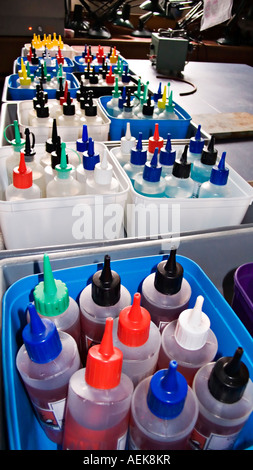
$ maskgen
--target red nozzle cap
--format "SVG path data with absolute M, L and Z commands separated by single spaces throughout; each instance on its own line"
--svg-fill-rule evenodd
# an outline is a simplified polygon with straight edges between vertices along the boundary
M 66 79 L 64 91 L 64 96 L 60 97 L 60 105 L 64 105 L 62 104 L 64 103 L 67 101 L 68 93 L 68 83 Z
M 160 150 L 163 146 L 164 140 L 160 135 L 159 137 L 159 125 L 157 122 L 155 125 L 154 135 L 149 138 L 148 147 L 148 151 L 152 153 L 154 153 L 156 147 L 157 148 Z
M 20 189 L 25 189 L 31 187 L 33 183 L 32 171 L 31 168 L 27 167 L 25 162 L 24 153 L 25 152 L 20 152 L 20 160 L 19 167 L 15 167 L 13 170 L 13 186 Z
M 106 76 L 106 83 L 109 84 L 114 84 L 115 80 L 115 76 L 112 71 L 112 67 L 111 65 L 109 72 Z
M 126 307 L 120 312 L 118 324 L 118 330 L 117 332 L 119 340 L 124 344 L 131 347 L 140 346 L 144 344 L 148 339 L 149 335 L 151 318 L 149 312 L 144 308 L 140 306 L 141 300 L 141 296 L 139 293 L 135 293 L 132 306 Z
M 113 338 L 112 334 L 113 326 L 113 318 L 109 317 L 106 320 L 104 334 L 101 343 L 90 348 L 88 352 L 85 374 L 86 382 L 91 386 L 98 389 L 110 389 L 118 386 L 121 378 L 121 374 L 123 358 L 122 352 L 117 348 L 113 346 Z

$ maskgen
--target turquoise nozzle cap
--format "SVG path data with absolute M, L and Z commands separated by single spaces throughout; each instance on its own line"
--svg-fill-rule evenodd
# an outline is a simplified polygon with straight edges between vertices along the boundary
M 55 166 L 55 170 L 57 170 L 57 176 L 61 179 L 67 179 L 69 176 L 71 169 L 72 171 L 72 166 L 67 163 L 66 150 L 66 145 L 65 143 L 61 143 L 61 163 Z
M 160 370 L 153 375 L 150 382 L 147 400 L 148 407 L 153 414 L 158 417 L 164 419 L 172 419 L 177 417 L 182 412 L 187 394 L 188 390 L 187 382 L 183 375 L 177 371 L 177 362 L 173 360 L 170 361 L 169 368 Z
M 173 91 L 171 91 L 169 96 L 168 103 L 165 104 L 165 110 L 168 112 L 174 112 L 175 108 L 175 104 L 173 103 L 172 92 Z
M 4 130 L 4 136 L 7 142 L 13 146 L 15 152 L 20 152 L 25 145 L 26 142 L 25 139 L 21 138 L 21 136 L 19 130 L 18 121 L 14 119 L 13 124 L 8 125 Z M 11 141 L 7 138 L 6 133 L 7 128 L 12 127 L 10 126 L 14 126 L 14 139 Z
M 35 306 L 31 302 L 28 306 L 30 321 L 25 327 L 22 333 L 23 340 L 29 357 L 34 363 L 44 364 L 52 361 L 62 352 L 62 344 L 55 324 L 50 319 L 41 319 L 36 310 Z
M 35 306 L 39 314 L 50 317 L 52 316 L 56 316 L 64 312 L 68 308 L 69 304 L 69 294 L 68 289 L 65 283 L 60 280 L 55 280 L 52 271 L 49 258 L 45 253 L 43 261 L 44 277 L 44 281 L 41 281 L 35 288 L 33 293 Z

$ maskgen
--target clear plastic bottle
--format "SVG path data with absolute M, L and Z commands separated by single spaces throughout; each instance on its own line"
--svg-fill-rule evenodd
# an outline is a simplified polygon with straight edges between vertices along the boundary
M 95 104 L 91 95 L 89 95 L 89 96 L 86 103 L 85 101 L 84 104 L 80 103 L 84 112 L 86 123 L 89 129 L 90 124 L 91 125 L 99 125 L 103 124 L 103 119 L 97 112 L 97 105 Z
M 126 374 L 132 381 L 135 387 L 140 381 L 154 373 L 156 368 L 161 341 L 161 336 L 158 328 L 151 320 L 149 312 L 140 305 L 141 297 L 140 293 L 135 293 L 132 305 L 124 308 L 120 313 L 118 318 L 114 319 L 114 326 L 113 337 L 114 345 L 122 351 L 123 355 L 123 361 L 122 372 Z
M 60 165 L 61 161 L 61 137 L 57 135 L 57 142 L 55 150 L 51 152 L 51 164 L 48 164 L 44 169 L 44 173 L 45 187 L 52 180 L 57 176 L 57 170 L 55 169 L 57 165 Z M 76 176 L 76 170 L 74 166 L 70 165 L 72 168 L 70 172 L 70 174 L 75 180 Z M 66 155 L 66 161 L 68 165 L 69 163 L 69 158 L 67 153 Z M 75 150 L 71 149 L 69 150 L 73 151 Z
M 68 197 L 80 195 L 83 195 L 85 190 L 84 186 L 71 175 L 71 172 L 73 169 L 72 165 L 67 164 L 66 153 L 66 144 L 61 142 L 61 163 L 55 167 L 57 173 L 55 177 L 47 184 L 46 189 L 46 197 Z
M 169 368 L 158 371 L 151 377 L 144 379 L 135 389 L 132 397 L 130 423 L 129 428 L 129 450 L 157 450 L 161 451 L 176 450 L 190 450 L 189 439 L 192 431 L 196 422 L 198 414 L 198 402 L 192 390 L 187 384 L 186 380 L 181 373 L 177 372 L 177 365 L 176 361 L 170 361 Z
M 190 138 L 189 146 L 188 159 L 188 163 L 192 163 L 197 160 L 200 160 L 204 146 L 205 142 L 203 138 L 201 136 L 201 125 L 198 125 L 198 127 L 195 136 Z
M 218 154 L 218 151 L 214 147 L 214 138 L 216 137 L 212 136 L 207 146 L 203 148 L 201 158 L 200 160 L 195 160 L 191 167 L 191 171 L 190 176 L 194 182 L 194 188 L 192 197 L 196 198 L 199 197 L 199 193 L 201 185 L 205 182 L 210 180 L 211 173 L 212 169 L 216 162 Z
M 138 173 L 135 177 L 133 184 L 135 191 L 145 196 L 156 197 L 163 197 L 165 189 L 165 179 L 161 176 L 162 168 L 158 161 L 158 148 L 156 148 L 152 158 L 150 162 L 146 162 L 142 174 Z
M 143 148 L 142 143 L 142 132 L 139 132 L 138 139 L 136 143 L 136 146 L 131 149 L 130 156 L 130 161 L 126 163 L 123 167 L 123 168 L 129 177 L 132 182 L 134 182 L 135 177 L 138 173 L 143 172 L 144 166 L 147 160 L 147 150 Z
M 68 389 L 68 384 L 71 377 L 81 366 L 80 357 L 76 343 L 72 337 L 66 333 L 62 332 L 58 332 L 54 323 L 48 319 L 40 319 L 33 304 L 28 305 L 30 320 L 29 324 L 24 327 L 22 334 L 24 343 L 19 350 L 16 359 L 16 365 L 22 379 L 35 411 L 39 422 L 49 439 L 60 445 L 62 444 L 64 421 L 65 408 Z
M 176 150 L 173 149 L 171 143 L 171 134 L 169 133 L 168 132 L 166 144 L 160 150 L 159 161 L 162 167 L 162 176 L 164 177 L 168 175 L 172 174 L 173 165 L 174 165 L 176 158 Z
M 214 360 L 218 347 L 217 339 L 210 327 L 210 321 L 207 315 L 202 311 L 202 307 L 204 300 L 203 296 L 199 295 L 193 308 L 182 311 L 178 318 L 167 325 L 163 330 L 162 334 L 161 347 L 158 362 L 158 368 L 161 369 L 168 367 L 170 360 L 176 360 L 178 365 L 178 370 L 186 378 L 188 385 L 192 386 L 193 379 L 197 371 L 204 365 Z
M 46 197 L 46 187 L 44 175 L 44 170 L 42 166 L 35 159 L 36 152 L 34 148 L 35 144 L 35 138 L 34 134 L 30 132 L 29 128 L 25 129 L 26 142 L 24 151 L 24 155 L 26 166 L 32 170 L 33 183 L 39 187 L 41 191 L 41 197 Z
M 253 409 L 253 384 L 249 377 L 249 372 L 247 367 L 241 360 L 243 349 L 238 347 L 233 356 L 226 356 L 204 366 L 197 373 L 193 382 L 193 390 L 197 398 L 199 405 L 199 416 L 191 436 L 191 440 L 192 448 L 196 450 L 232 450 L 239 433 L 247 421 Z
M 85 369 L 76 372 L 70 379 L 66 409 L 65 426 L 63 445 L 63 450 L 124 450 L 126 442 L 129 420 L 130 407 L 133 390 L 133 385 L 129 377 L 122 373 L 122 353 L 118 348 L 114 347 L 112 338 L 113 318 L 107 318 L 104 332 L 101 343 L 90 348 Z
M 151 95 L 149 95 L 146 101 L 142 105 L 142 109 L 136 115 L 137 118 L 140 119 L 153 119 L 154 109 L 154 104 L 152 101 Z
M 68 92 L 66 102 L 63 103 L 62 108 L 62 114 L 57 117 L 57 122 L 58 126 L 62 126 L 72 128 L 70 127 L 75 127 L 80 126 L 80 120 L 76 114 L 75 111 L 75 106 L 70 96 L 70 92 Z
M 171 198 L 189 198 L 192 196 L 194 188 L 194 181 L 190 178 L 191 164 L 187 161 L 187 157 L 188 145 L 185 145 L 184 150 L 180 158 L 180 160 L 176 160 L 173 166 L 172 174 L 165 177 L 166 188 L 165 189 L 165 196 Z
M 48 127 L 52 128 L 53 124 L 53 119 L 54 118 L 50 117 L 49 107 L 45 102 L 45 100 L 41 100 L 39 104 L 37 104 L 35 108 L 36 112 L 36 116 L 32 117 L 30 121 L 30 126 L 35 127 Z
M 13 169 L 13 181 L 6 189 L 5 193 L 5 197 L 7 201 L 14 201 L 32 199 L 36 199 L 41 197 L 41 193 L 40 189 L 37 185 L 33 183 L 33 179 L 32 170 L 26 166 L 25 160 L 23 152 L 20 152 L 20 161 L 19 166 Z
M 43 168 L 44 168 L 49 165 L 51 165 L 51 153 L 56 150 L 57 144 L 57 139 L 58 135 L 57 130 L 57 125 L 56 120 L 54 117 L 53 122 L 51 138 L 47 139 L 46 143 L 45 144 L 45 151 L 44 155 L 40 158 L 40 163 Z
M 131 135 L 130 123 L 129 120 L 126 124 L 126 130 L 125 135 L 121 137 L 120 146 L 120 147 L 115 155 L 117 159 L 122 166 L 127 163 L 130 159 L 131 151 L 135 146 L 136 148 L 136 139 L 135 137 Z
M 79 298 L 79 303 L 81 314 L 81 330 L 82 358 L 84 359 L 90 346 L 97 343 L 101 342 L 104 331 L 106 318 L 110 316 L 114 318 L 118 317 L 121 310 L 125 307 L 131 305 L 131 295 L 126 287 L 121 284 L 121 279 L 118 273 L 112 270 L 110 266 L 110 256 L 106 255 L 104 258 L 104 265 L 102 269 L 97 271 L 92 277 L 92 282 L 85 287 L 82 291 Z
M 126 120 L 135 118 L 135 116 L 133 112 L 133 105 L 131 101 L 131 91 L 127 91 L 127 93 L 126 100 L 123 105 L 123 109 L 122 113 L 118 114 L 118 119 L 126 119 Z
M 42 317 L 46 317 L 54 322 L 58 330 L 63 331 L 71 335 L 76 341 L 78 348 L 80 348 L 80 311 L 79 306 L 75 300 L 70 296 L 67 285 L 59 279 L 55 279 L 51 267 L 49 258 L 47 254 L 44 254 L 43 263 L 43 280 L 36 285 L 33 292 L 34 304 L 38 313 Z
M 88 177 L 93 178 L 94 173 L 95 165 L 100 162 L 100 155 L 99 153 L 95 151 L 95 146 L 94 141 L 91 137 L 89 138 L 88 139 L 88 143 L 87 150 L 82 153 L 82 163 L 77 166 L 76 173 L 76 177 L 79 182 L 86 187 L 86 181 Z
M 176 261 L 176 250 L 171 250 L 170 254 L 167 260 L 164 260 L 159 263 L 156 268 L 156 272 L 152 273 L 145 278 L 142 285 L 142 306 L 148 310 L 151 316 L 151 320 L 158 326 L 161 333 L 166 325 L 177 318 L 182 311 L 188 308 L 188 306 L 192 291 L 189 283 L 184 276 L 184 270 L 181 264 Z
M 166 102 L 165 107 L 165 108 L 159 115 L 159 119 L 173 120 L 177 120 L 178 118 L 178 116 L 175 111 L 175 104 L 173 103 L 172 92 L 172 90 L 169 96 L 168 102 Z
M 113 175 L 113 166 L 108 162 L 107 157 L 107 150 L 106 148 L 100 162 L 95 165 L 93 176 L 88 176 L 86 180 L 85 188 L 86 194 L 113 194 L 118 192 L 120 188 L 119 181 Z
M 225 162 L 226 152 L 223 152 L 220 160 L 218 164 L 212 167 L 211 173 L 210 180 L 202 184 L 199 193 L 199 197 L 208 198 L 226 197 L 230 197 L 231 193 L 227 183 L 228 183 L 229 169 L 225 167 Z
M 117 77 L 115 77 L 115 84 L 114 88 L 112 92 L 112 98 L 107 102 L 106 106 L 108 111 L 110 111 L 110 112 L 113 117 L 117 117 L 120 111 L 118 106 L 118 102 L 121 95 L 121 91 L 119 90 L 118 83 L 119 78 Z
M 19 129 L 18 121 L 14 119 L 13 124 L 8 125 L 4 130 L 4 136 L 6 140 L 12 147 L 12 153 L 6 159 L 6 168 L 8 185 L 12 183 L 13 171 L 14 168 L 19 165 L 20 157 L 20 153 L 23 148 L 25 145 L 25 139 L 21 137 L 21 135 Z M 6 133 L 8 128 L 13 126 L 14 128 L 14 139 L 10 140 L 7 138 Z
M 164 144 L 164 139 L 159 134 L 159 124 L 157 123 L 155 123 L 155 127 L 153 136 L 150 136 L 148 140 L 148 159 L 152 158 L 156 148 L 158 148 L 158 152 L 160 153 L 160 151 Z

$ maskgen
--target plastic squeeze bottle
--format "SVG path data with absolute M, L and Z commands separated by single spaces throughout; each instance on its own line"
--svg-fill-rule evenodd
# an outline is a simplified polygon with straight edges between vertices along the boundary
M 136 143 L 136 146 L 131 149 L 130 156 L 130 161 L 126 163 L 123 167 L 123 168 L 129 177 L 132 182 L 134 181 L 136 174 L 140 172 L 142 173 L 144 168 L 144 166 L 147 160 L 147 150 L 143 148 L 142 143 L 142 132 L 139 132 L 138 139 Z
M 200 188 L 202 184 L 210 179 L 212 169 L 216 162 L 218 154 L 218 151 L 214 147 L 214 141 L 215 137 L 212 136 L 208 145 L 208 146 L 203 148 L 201 158 L 200 160 L 195 160 L 191 167 L 191 171 L 190 175 L 194 182 L 194 188 L 192 197 L 199 197 Z
M 24 343 L 19 350 L 16 359 L 16 365 L 22 379 L 35 411 L 39 422 L 49 439 L 60 445 L 62 444 L 64 420 L 65 408 L 69 381 L 71 377 L 81 366 L 79 353 L 76 343 L 72 337 L 66 333 L 57 331 L 55 324 L 49 319 L 39 317 L 33 304 L 29 304 L 28 309 L 29 309 L 30 321 L 23 330 L 22 334 Z
M 217 339 L 210 327 L 210 321 L 207 315 L 202 311 L 202 307 L 204 300 L 203 296 L 199 295 L 193 308 L 182 311 L 178 318 L 167 325 L 163 330 L 162 334 L 161 347 L 158 362 L 158 368 L 161 369 L 167 367 L 170 360 L 175 359 L 178 365 L 178 370 L 186 378 L 188 385 L 192 386 L 193 379 L 197 371 L 204 365 L 214 360 L 218 347 Z
M 120 188 L 119 182 L 113 175 L 113 166 L 108 162 L 107 157 L 107 151 L 105 148 L 104 154 L 100 162 L 95 165 L 93 177 L 89 175 L 86 180 L 85 186 L 85 190 L 86 194 L 113 194 L 118 192 Z
M 205 141 L 204 140 L 201 136 L 201 125 L 198 125 L 198 127 L 195 136 L 190 138 L 189 146 L 188 161 L 189 163 L 193 163 L 196 160 L 200 160 L 203 148 L 204 148 Z
M 131 404 L 131 412 L 129 430 L 129 450 L 190 450 L 189 438 L 197 419 L 198 413 L 198 405 L 197 400 L 192 390 L 187 384 L 186 380 L 182 374 L 177 371 L 177 363 L 173 359 L 170 363 L 168 368 L 158 371 L 151 377 L 149 377 L 140 382 L 134 391 Z
M 172 173 L 173 166 L 176 158 L 176 150 L 173 149 L 171 143 L 171 134 L 169 133 L 168 132 L 166 144 L 160 150 L 159 161 L 162 167 L 162 176 L 164 177 L 167 175 L 173 174 Z
M 30 132 L 29 128 L 25 129 L 26 142 L 24 152 L 24 156 L 26 164 L 28 168 L 31 168 L 33 177 L 33 182 L 40 188 L 41 192 L 41 197 L 45 197 L 46 195 L 46 188 L 44 174 L 44 170 L 40 163 L 35 160 L 35 158 L 36 152 L 34 148 L 35 142 L 35 138 L 34 134 Z
M 57 117 L 57 122 L 58 126 L 65 126 L 67 127 L 80 126 L 80 121 L 75 111 L 75 105 L 72 101 L 71 97 L 70 96 L 70 92 L 68 92 L 66 102 L 63 103 L 62 108 L 62 114 L 58 116 Z
M 161 336 L 158 328 L 151 320 L 149 312 L 140 305 L 141 297 L 140 293 L 135 293 L 132 305 L 126 307 L 120 312 L 119 317 L 114 320 L 114 331 L 113 335 L 114 341 L 114 345 L 122 351 L 123 355 L 123 361 L 122 372 L 126 374 L 132 381 L 135 387 L 140 381 L 154 373 L 156 368 L 161 341 Z
M 158 148 L 156 148 L 151 161 L 147 161 L 144 166 L 143 173 L 138 173 L 135 177 L 133 184 L 135 190 L 139 193 L 145 196 L 158 197 L 163 197 L 165 189 L 165 179 L 161 176 L 162 168 L 158 161 Z
M 47 254 L 44 254 L 43 262 L 44 280 L 38 283 L 33 291 L 34 303 L 37 311 L 40 316 L 50 318 L 55 324 L 58 330 L 64 331 L 72 336 L 76 341 L 79 348 L 80 346 L 80 310 L 77 303 L 69 294 L 67 285 L 59 279 L 55 279 L 51 267 L 49 258 Z
M 46 103 L 44 99 L 42 99 L 39 104 L 37 104 L 35 108 L 36 112 L 36 116 L 35 117 L 31 117 L 30 122 L 30 126 L 35 127 L 48 127 L 52 128 L 53 123 L 53 119 L 54 118 L 50 117 L 49 107 Z
M 71 172 L 73 169 L 72 165 L 67 164 L 66 153 L 66 144 L 61 142 L 61 163 L 55 166 L 55 169 L 57 172 L 56 176 L 47 184 L 46 189 L 46 197 L 67 197 L 80 195 L 84 195 L 84 189 L 83 185 L 72 176 Z
M 5 196 L 7 201 L 14 201 L 32 199 L 41 198 L 41 193 L 40 189 L 37 185 L 33 183 L 33 179 L 32 170 L 28 167 L 27 167 L 25 162 L 24 153 L 20 151 L 20 161 L 19 166 L 13 169 L 13 183 L 6 187 Z
M 88 143 L 87 150 L 82 153 L 82 163 L 79 164 L 76 169 L 76 176 L 78 181 L 84 185 L 86 185 L 86 181 L 88 177 L 93 178 L 94 173 L 95 165 L 100 162 L 100 155 L 99 153 L 95 151 L 94 142 L 94 141 L 91 137 L 88 139 Z
M 106 321 L 105 329 L 101 343 L 90 348 L 88 354 L 86 367 L 74 373 L 70 380 L 66 407 L 65 428 L 63 444 L 63 450 L 124 450 L 128 428 L 130 407 L 133 390 L 132 381 L 122 371 L 122 362 L 123 356 L 121 351 L 113 345 L 112 335 L 113 319 L 109 317 Z
M 156 268 L 156 272 L 152 273 L 145 278 L 142 285 L 142 306 L 148 310 L 151 316 L 151 320 L 159 327 L 160 332 L 162 332 L 165 326 L 172 321 L 178 318 L 179 314 L 184 310 L 187 309 L 191 295 L 191 287 L 187 280 L 184 277 L 184 270 L 181 264 L 176 261 L 176 250 L 171 250 L 169 258 L 158 263 Z
M 19 129 L 18 121 L 14 119 L 13 124 L 8 125 L 4 130 L 4 136 L 6 140 L 12 147 L 12 154 L 7 157 L 6 160 L 6 167 L 8 182 L 10 185 L 12 182 L 13 170 L 18 164 L 19 166 L 20 157 L 20 153 L 23 148 L 25 145 L 25 139 L 21 137 Z M 10 140 L 7 138 L 6 134 L 7 128 L 14 126 L 14 139 Z
M 127 122 L 125 135 L 121 137 L 120 146 L 118 150 L 116 155 L 117 159 L 122 166 L 127 163 L 130 159 L 131 151 L 135 146 L 136 148 L 136 139 L 135 137 L 131 135 L 130 122 Z
M 81 343 L 84 357 L 91 345 L 101 342 L 104 331 L 106 318 L 109 317 L 117 318 L 121 310 L 125 307 L 131 305 L 131 295 L 125 286 L 121 285 L 121 279 L 118 273 L 112 270 L 110 266 L 110 256 L 106 255 L 104 259 L 104 264 L 102 269 L 97 271 L 92 277 L 92 282 L 85 287 L 82 291 L 79 298 L 79 303 L 81 314 Z
M 165 188 L 165 196 L 171 198 L 187 198 L 191 197 L 194 189 L 194 183 L 190 176 L 191 167 L 191 163 L 188 162 L 187 157 L 188 145 L 185 145 L 184 150 L 181 156 L 179 162 L 177 159 L 174 163 L 171 175 L 167 175 L 165 178 L 166 187 Z
M 231 195 L 229 188 L 227 184 L 228 183 L 229 169 L 225 167 L 225 162 L 226 152 L 223 152 L 219 163 L 212 168 L 211 173 L 210 180 L 203 183 L 200 189 L 199 193 L 199 197 L 207 198 L 226 197 L 232 196 Z
M 55 149 L 51 154 L 51 164 L 48 164 L 44 169 L 44 174 L 45 184 L 47 187 L 47 185 L 57 174 L 56 165 L 59 165 L 61 162 L 61 137 L 57 135 L 57 144 Z M 70 165 L 72 168 L 71 172 L 70 170 L 70 175 L 74 178 L 76 178 L 76 170 L 74 166 Z M 67 154 L 66 156 L 66 161 L 68 165 L 69 163 L 69 159 Z M 74 152 L 73 148 L 71 150 Z
M 120 112 L 120 110 L 118 106 L 118 102 L 121 95 L 121 92 L 118 87 L 118 82 L 119 78 L 117 77 L 115 77 L 115 84 L 114 88 L 112 92 L 112 98 L 108 101 L 106 106 L 108 111 L 112 112 L 112 116 L 117 117 Z
M 249 377 L 249 372 L 247 367 L 241 360 L 243 349 L 238 347 L 233 356 L 222 357 L 215 362 L 210 363 L 202 367 L 197 373 L 193 382 L 193 390 L 196 395 L 199 405 L 199 416 L 191 436 L 191 440 L 192 448 L 196 450 L 229 450 L 233 448 L 236 440 L 240 431 L 247 421 L 253 409 L 253 384 Z

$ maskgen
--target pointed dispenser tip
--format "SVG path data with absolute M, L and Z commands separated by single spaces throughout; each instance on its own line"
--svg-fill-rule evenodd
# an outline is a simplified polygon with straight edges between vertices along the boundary
M 172 249 L 169 256 L 167 260 L 161 261 L 157 266 L 154 284 L 156 289 L 161 293 L 168 295 L 172 295 L 180 291 L 182 283 L 184 270 L 181 264 L 176 261 L 176 249 Z
M 104 260 L 104 264 L 102 270 L 98 270 L 92 277 L 92 298 L 95 303 L 102 306 L 109 306 L 113 305 L 118 302 L 120 298 L 121 284 L 121 279 L 118 273 L 112 270 L 111 269 L 110 256 L 105 254 Z
M 120 312 L 119 317 L 118 324 L 118 328 L 117 332 L 119 340 L 124 344 L 130 347 L 138 347 L 146 343 L 149 337 L 151 318 L 149 313 L 146 309 L 141 306 L 141 293 L 135 293 L 132 305 L 125 308 Z
M 198 350 L 202 348 L 206 343 L 208 335 L 210 328 L 210 320 L 206 314 L 202 310 L 203 305 L 204 301 L 204 296 L 199 295 L 196 300 L 194 307 L 191 309 L 187 309 L 182 312 L 181 313 L 178 318 L 175 333 L 175 337 L 176 341 L 179 345 L 185 349 L 190 350 Z
M 100 389 L 110 389 L 119 385 L 121 377 L 123 358 L 123 353 L 117 348 L 113 346 L 113 318 L 107 316 L 106 320 L 104 332 L 101 343 L 93 346 L 89 349 L 87 359 L 85 371 L 85 381 L 92 387 Z

